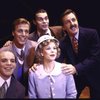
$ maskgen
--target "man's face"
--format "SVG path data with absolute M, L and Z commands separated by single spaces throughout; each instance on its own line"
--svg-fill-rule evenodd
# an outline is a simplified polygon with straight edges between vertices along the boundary
M 78 25 L 78 21 L 76 17 L 73 13 L 71 13 L 69 14 L 64 16 L 62 20 L 63 22 L 63 26 L 66 31 L 71 35 L 72 35 L 78 32 L 79 28 Z
M 47 13 L 37 13 L 36 16 L 35 25 L 37 26 L 37 30 L 44 31 L 48 30 L 49 25 L 49 21 Z
M 15 57 L 13 53 L 8 51 L 4 51 L 0 53 L 0 76 L 5 79 L 9 78 L 12 74 L 16 66 L 15 59 Z
M 27 40 L 29 36 L 29 30 L 30 28 L 28 24 L 20 24 L 15 27 L 15 31 L 12 33 L 14 37 L 14 41 L 15 45 L 19 48 L 23 47 Z

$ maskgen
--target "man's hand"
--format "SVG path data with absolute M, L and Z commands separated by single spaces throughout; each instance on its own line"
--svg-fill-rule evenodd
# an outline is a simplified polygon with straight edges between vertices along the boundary
M 30 68 L 29 69 L 29 73 L 31 71 L 35 72 L 37 70 L 37 66 L 40 64 L 32 64 L 34 65 Z
M 37 42 L 32 40 L 31 42 L 33 47 L 35 48 L 37 46 Z
M 13 43 L 12 42 L 12 41 L 8 40 L 3 46 L 4 47 L 8 46 Z
M 75 74 L 76 72 L 76 70 L 74 66 L 70 64 L 68 64 L 62 63 L 62 72 L 66 74 Z

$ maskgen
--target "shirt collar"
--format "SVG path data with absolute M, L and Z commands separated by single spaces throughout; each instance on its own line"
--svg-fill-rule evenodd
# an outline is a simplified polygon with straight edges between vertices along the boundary
M 21 48 L 17 48 L 15 44 L 14 45 L 16 50 L 19 55 L 21 54 L 21 50 L 25 51 L 23 50 L 25 50 L 25 46 L 24 44 L 23 48 L 19 49 Z
M 45 36 L 46 34 L 51 35 L 51 32 L 49 28 L 48 29 L 45 33 Z M 37 30 L 37 34 L 40 36 L 41 33 L 38 31 Z
M 75 37 L 78 41 L 79 37 L 79 31 L 75 34 Z M 70 37 L 72 41 L 72 37 L 70 35 Z
M 55 61 L 55 66 L 52 72 L 48 74 L 48 73 L 45 72 L 42 64 L 38 66 L 36 67 L 38 67 L 36 72 L 35 72 L 40 79 L 41 79 L 47 76 L 55 76 L 61 74 L 62 70 L 61 72 L 61 64 Z
M 75 36 L 75 37 L 78 41 L 79 35 L 79 31 L 78 31 Z
M 46 34 L 51 35 L 51 32 L 49 28 L 46 33 Z
M 6 80 L 4 80 L 0 75 L 0 88 L 4 83 L 6 81 L 9 88 L 10 85 L 11 77 L 10 77 Z

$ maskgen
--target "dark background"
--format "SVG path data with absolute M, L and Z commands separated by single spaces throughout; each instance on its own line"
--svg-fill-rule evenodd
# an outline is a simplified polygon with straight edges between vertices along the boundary
M 12 39 L 11 30 L 11 26 L 13 22 L 16 18 L 23 17 L 27 19 L 31 22 L 32 22 L 34 11 L 40 8 L 41 8 L 45 9 L 48 13 L 50 21 L 50 25 L 60 25 L 60 16 L 63 11 L 68 8 L 74 9 L 78 16 L 79 24 L 84 27 L 94 28 L 97 29 L 99 35 L 100 37 L 100 25 L 99 27 L 100 19 L 100 7 L 99 0 L 98 1 L 96 0 L 0 0 L 0 47 L 4 45 L 3 44 L 8 40 L 10 40 Z M 34 31 L 34 25 L 31 23 L 32 24 L 31 31 Z

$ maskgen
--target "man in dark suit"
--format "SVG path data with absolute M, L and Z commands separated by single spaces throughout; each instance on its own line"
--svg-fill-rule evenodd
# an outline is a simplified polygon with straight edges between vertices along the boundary
M 36 28 L 36 30 L 34 32 L 30 33 L 29 38 L 30 39 L 36 41 L 37 41 L 39 37 L 45 34 L 51 35 L 58 39 L 59 40 L 64 36 L 61 34 L 62 28 L 61 26 L 55 26 L 49 27 L 49 20 L 48 15 L 46 11 L 47 10 L 41 9 L 37 10 L 34 14 L 33 18 L 33 22 Z
M 0 98 L 24 98 L 25 96 L 25 90 L 24 86 L 15 79 L 13 75 L 13 71 L 14 71 L 16 67 L 16 63 L 15 56 L 11 51 L 4 51 L 0 50 L 0 93 Z M 3 88 L 3 86 L 4 82 L 6 82 L 6 86 L 4 88 L 6 88 L 6 90 L 5 91 L 1 91 Z
M 87 86 L 88 86 L 90 90 L 90 97 L 93 98 L 100 98 L 100 81 L 99 77 L 100 71 L 100 40 L 96 30 L 95 29 L 85 28 L 79 27 L 78 20 L 76 14 L 73 10 L 69 9 L 62 14 L 62 22 L 64 31 L 62 32 L 66 33 L 66 37 L 62 40 L 60 45 L 61 49 L 61 57 L 57 60 L 61 62 L 63 61 L 67 63 L 68 64 L 67 67 L 63 68 L 63 71 L 66 73 L 70 74 L 74 74 L 76 83 L 76 85 L 78 93 L 78 98 L 80 94 L 86 85 Z M 72 44 L 72 39 L 74 35 L 77 40 L 78 40 L 77 43 L 76 48 L 77 52 L 76 53 Z

